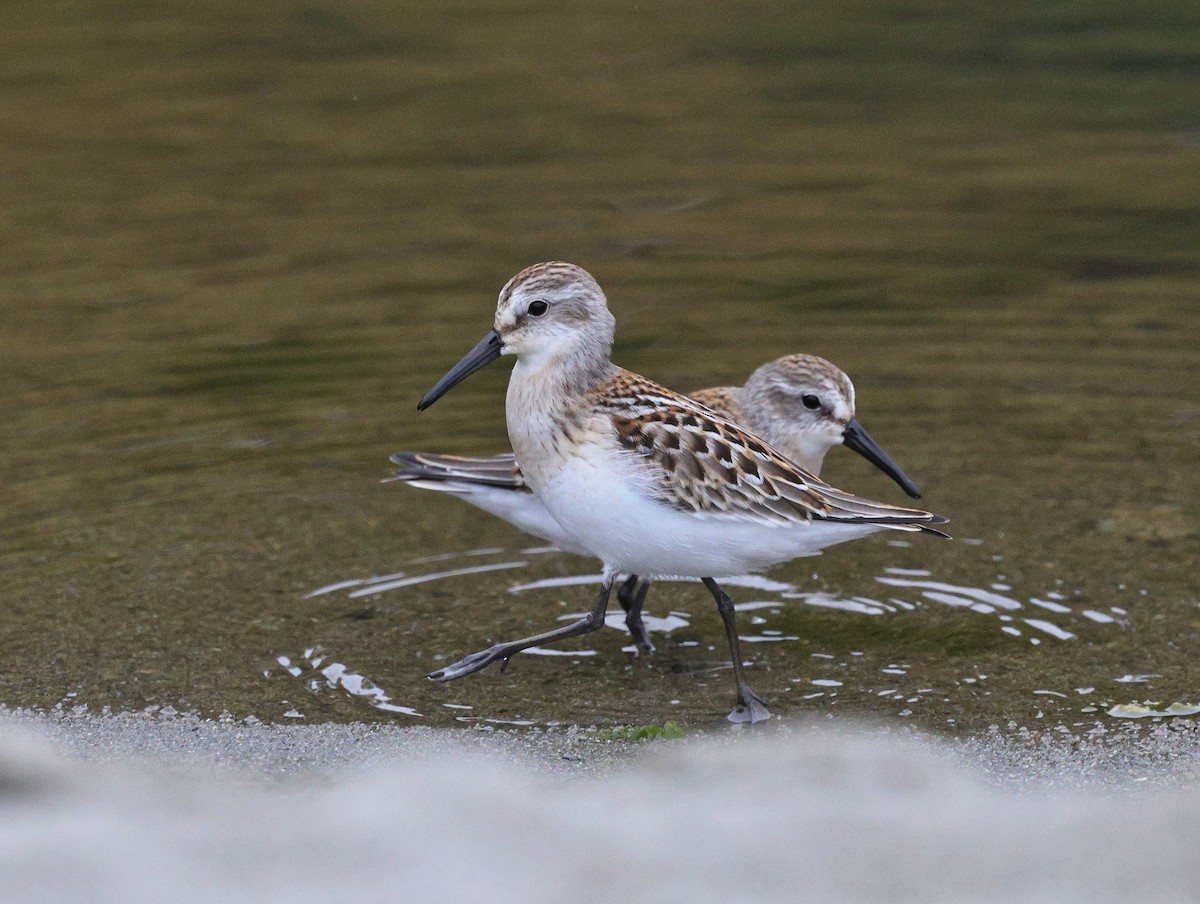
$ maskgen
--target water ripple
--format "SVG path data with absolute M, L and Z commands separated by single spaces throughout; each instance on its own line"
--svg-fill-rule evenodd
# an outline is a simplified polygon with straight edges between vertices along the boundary
M 306 649 L 296 661 L 286 655 L 279 655 L 274 658 L 289 676 L 305 681 L 310 691 L 317 692 L 323 688 L 340 690 L 354 697 L 363 699 L 378 710 L 416 717 L 423 715 L 414 708 L 395 704 L 384 690 L 367 677 L 351 670 L 344 663 L 328 660 L 319 645 Z M 306 671 L 310 676 L 305 679 Z

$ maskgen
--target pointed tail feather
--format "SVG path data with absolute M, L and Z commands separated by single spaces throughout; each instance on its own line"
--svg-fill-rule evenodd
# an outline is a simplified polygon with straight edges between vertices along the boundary
M 444 481 L 517 489 L 525 489 L 525 480 L 512 453 L 490 456 L 461 456 L 419 452 L 399 452 L 390 456 L 390 461 L 400 467 L 389 479 L 409 482 L 422 481 L 425 488 L 432 488 L 429 484 Z

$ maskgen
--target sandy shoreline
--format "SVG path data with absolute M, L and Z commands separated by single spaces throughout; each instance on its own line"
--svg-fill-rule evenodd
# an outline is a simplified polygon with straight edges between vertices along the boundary
M 754 900 L 905 901 L 1189 901 L 1200 879 L 1192 841 L 1200 830 L 1200 731 L 1185 719 L 1072 738 L 997 733 L 958 743 L 850 724 L 780 724 L 765 732 L 723 732 L 648 743 L 600 741 L 590 731 L 444 731 L 371 725 L 271 726 L 187 717 L 108 716 L 0 710 L 0 900 L 81 901 L 471 900 L 482 901 Z
M 1099 720 L 1075 731 L 1027 729 L 1012 725 L 961 738 L 937 738 L 913 729 L 846 720 L 780 720 L 748 730 L 717 723 L 678 740 L 636 743 L 606 739 L 603 732 L 577 727 L 549 729 L 464 728 L 459 730 L 369 723 L 273 724 L 228 718 L 206 719 L 190 714 L 95 714 L 82 707 L 45 712 L 0 706 L 0 731 L 14 729 L 45 739 L 63 755 L 106 765 L 156 763 L 174 766 L 218 767 L 271 776 L 363 769 L 408 759 L 421 760 L 456 755 L 483 756 L 545 774 L 612 773 L 655 749 L 703 746 L 713 748 L 761 743 L 803 743 L 810 734 L 843 739 L 850 745 L 865 737 L 925 747 L 933 754 L 955 758 L 963 770 L 982 781 L 1029 788 L 1054 787 L 1078 788 L 1179 787 L 1200 782 L 1200 719 L 1185 718 L 1139 721 Z

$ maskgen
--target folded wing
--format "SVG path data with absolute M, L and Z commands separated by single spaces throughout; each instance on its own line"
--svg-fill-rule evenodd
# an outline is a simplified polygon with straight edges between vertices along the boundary
M 779 525 L 815 519 L 855 523 L 877 523 L 939 533 L 926 525 L 946 523 L 947 519 L 933 513 L 873 501 L 836 489 L 803 469 L 759 437 L 722 417 L 710 408 L 628 372 L 622 372 L 596 394 L 597 401 L 606 408 L 621 446 L 649 471 L 663 503 L 714 518 L 748 519 Z

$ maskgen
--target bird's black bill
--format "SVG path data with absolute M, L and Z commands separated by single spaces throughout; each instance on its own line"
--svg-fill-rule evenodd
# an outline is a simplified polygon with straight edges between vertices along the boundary
M 417 406 L 419 411 L 426 409 L 452 388 L 499 357 L 502 351 L 502 342 L 499 332 L 493 329 L 469 352 L 442 377 L 431 390 L 426 393 Z
M 870 435 L 857 419 L 853 417 L 846 426 L 843 435 L 843 444 L 866 458 L 900 485 L 909 496 L 920 499 L 921 494 L 917 486 L 886 453 Z

